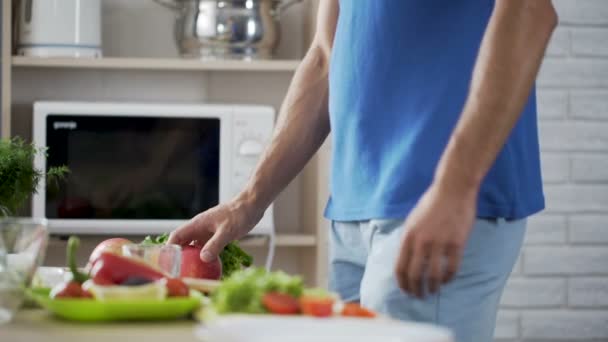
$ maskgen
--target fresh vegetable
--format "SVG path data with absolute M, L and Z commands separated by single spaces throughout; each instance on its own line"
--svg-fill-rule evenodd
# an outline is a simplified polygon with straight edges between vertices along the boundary
M 67 263 L 72 276 L 70 281 L 56 285 L 51 291 L 50 296 L 52 298 L 84 298 L 91 297 L 91 294 L 87 291 L 83 290 L 81 285 L 89 278 L 87 274 L 80 273 L 76 265 L 76 251 L 79 246 L 79 239 L 73 236 L 69 238 L 67 245 L 66 254 Z
M 68 265 L 73 277 L 69 282 L 57 285 L 50 293 L 51 298 L 94 298 L 98 300 L 115 299 L 163 299 L 168 296 L 189 296 L 189 287 L 181 280 L 168 278 L 160 271 L 140 261 L 107 251 L 103 252 L 90 262 L 91 268 L 90 275 L 79 272 L 76 263 L 76 251 L 79 245 L 79 239 L 73 236 L 68 239 L 66 256 Z
M 72 274 L 72 280 L 81 284 L 90 278 L 88 275 L 80 272 L 77 267 L 76 262 L 76 251 L 79 247 L 80 241 L 77 237 L 71 236 L 68 240 L 66 252 L 66 256 L 67 262 L 69 269 Z
M 93 262 L 90 275 L 94 283 L 98 285 L 118 285 L 122 284 L 131 277 L 139 277 L 151 280 L 157 280 L 166 276 L 163 273 L 140 261 L 108 252 L 104 252 Z
M 288 275 L 282 272 L 274 272 L 270 273 L 263 269 L 259 268 L 248 268 L 234 273 L 223 281 L 219 288 L 214 291 L 212 300 L 215 310 L 219 313 L 264 313 L 268 311 L 262 303 L 262 299 L 265 294 L 273 292 L 278 293 L 287 294 L 297 299 L 303 292 L 303 283 L 301 278 Z
M 244 267 L 250 267 L 253 262 L 252 256 L 248 254 L 244 251 L 238 246 L 237 242 L 232 242 L 225 246 L 225 247 L 220 254 L 220 258 L 222 263 L 222 278 L 228 277 L 235 272 L 242 269 Z
M 189 295 L 189 288 L 182 280 L 174 278 L 166 278 L 160 281 L 165 283 L 166 289 L 167 287 L 169 297 L 183 297 Z
M 357 303 L 345 303 L 341 313 L 342 316 L 351 317 L 369 318 L 373 318 L 377 315 L 372 311 L 364 307 Z
M 164 233 L 155 237 L 150 236 L 146 236 L 144 240 L 140 243 L 143 245 L 151 245 L 166 244 L 168 241 L 169 235 L 168 233 Z
M 218 259 L 211 262 L 203 262 L 200 256 L 201 247 L 189 245 L 190 246 L 182 246 L 181 259 L 180 277 L 186 277 L 206 279 L 219 280 L 222 275 L 222 262 Z
M 80 298 L 85 297 L 85 291 L 82 290 L 81 284 L 75 281 L 70 281 L 62 283 L 57 285 L 51 290 L 50 295 L 51 298 Z
M 91 268 L 93 262 L 100 257 L 101 254 L 106 252 L 113 253 L 118 255 L 122 255 L 122 246 L 128 244 L 132 243 L 130 240 L 122 238 L 112 238 L 103 241 L 97 245 L 90 255 L 88 264 L 87 269 Z
M 129 277 L 119 285 L 124 286 L 134 286 L 145 285 L 150 283 L 154 281 L 152 279 L 136 276 L 129 276 Z
M 329 297 L 321 298 L 315 297 L 311 297 L 304 295 L 299 300 L 301 309 L 303 314 L 318 317 L 330 317 L 333 313 L 333 307 L 335 300 Z
M 262 302 L 264 307 L 270 312 L 274 314 L 285 315 L 291 315 L 299 313 L 300 310 L 298 300 L 290 295 L 281 293 L 274 292 L 270 292 L 265 294 L 262 298 Z
M 148 299 L 163 300 L 167 297 L 168 289 L 166 285 L 161 281 L 156 281 L 145 285 L 133 286 L 119 286 L 115 285 L 111 286 L 106 286 L 100 285 L 91 280 L 83 283 L 83 288 L 84 288 L 92 293 L 96 300 L 104 301 L 107 300 L 131 300 Z
M 239 247 L 236 242 L 230 242 L 221 252 L 219 258 L 222 264 L 218 266 L 218 260 L 211 263 L 205 263 L 200 260 L 200 248 L 192 246 L 187 246 L 183 247 L 182 258 L 182 268 L 181 277 L 189 277 L 211 279 L 217 279 L 230 277 L 233 273 L 245 267 L 251 266 L 253 262 L 253 258 Z M 168 242 L 169 234 L 165 233 L 156 237 L 148 236 L 140 243 L 144 244 L 164 244 Z M 218 269 L 220 272 L 220 276 L 217 276 Z M 196 252 L 190 249 L 197 248 Z
M 324 289 L 318 288 L 313 288 L 311 289 L 306 289 L 303 294 L 299 299 L 300 307 L 303 314 L 318 317 L 330 317 L 333 313 L 333 306 L 337 299 L 334 294 L 331 293 Z

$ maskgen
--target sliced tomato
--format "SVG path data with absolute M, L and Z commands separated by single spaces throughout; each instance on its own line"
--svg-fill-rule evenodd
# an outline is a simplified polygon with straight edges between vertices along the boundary
M 166 282 L 167 292 L 169 297 L 184 297 L 189 295 L 189 289 L 187 285 L 181 280 L 176 278 L 165 278 Z
M 68 282 L 62 283 L 57 285 L 51 290 L 50 295 L 51 298 L 83 298 L 83 291 L 80 283 L 73 281 Z
M 345 303 L 341 313 L 343 315 L 341 316 L 354 317 L 368 318 L 372 318 L 376 317 L 376 314 L 372 311 L 368 309 L 361 306 L 360 304 L 356 303 Z
M 274 314 L 284 315 L 297 314 L 300 310 L 297 299 L 287 294 L 273 292 L 265 294 L 262 298 L 262 303 L 266 309 L 270 312 Z
M 94 298 L 93 294 L 89 291 L 88 290 L 82 289 L 82 298 L 86 298 L 90 299 Z
M 332 315 L 333 311 L 334 299 L 329 297 L 325 298 L 321 298 L 302 296 L 300 299 L 300 304 L 301 310 L 303 314 L 312 316 L 317 317 L 328 317 Z

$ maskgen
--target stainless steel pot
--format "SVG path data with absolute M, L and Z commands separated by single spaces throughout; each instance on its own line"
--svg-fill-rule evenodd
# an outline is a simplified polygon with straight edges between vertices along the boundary
M 158 3 L 176 12 L 176 19 L 174 28 L 176 41 L 180 54 L 184 57 L 206 58 L 253 59 L 271 58 L 280 38 L 278 21 L 282 12 L 292 5 L 303 0 L 154 0 Z

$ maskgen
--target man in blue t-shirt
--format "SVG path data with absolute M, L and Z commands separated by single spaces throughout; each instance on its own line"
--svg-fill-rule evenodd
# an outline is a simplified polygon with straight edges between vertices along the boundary
M 321 0 L 316 35 L 289 88 L 273 140 L 244 191 L 231 201 L 200 214 L 171 234 L 171 242 L 186 244 L 194 240 L 205 243 L 200 258 L 212 261 L 227 243 L 246 234 L 257 223 L 265 209 L 316 152 L 331 131 L 333 152 L 330 191 L 326 215 L 332 222 L 330 233 L 330 287 L 344 298 L 400 319 L 432 322 L 452 328 L 458 341 L 492 341 L 500 295 L 519 253 L 525 232 L 526 218 L 544 208 L 540 170 L 534 81 L 557 19 L 551 0 Z

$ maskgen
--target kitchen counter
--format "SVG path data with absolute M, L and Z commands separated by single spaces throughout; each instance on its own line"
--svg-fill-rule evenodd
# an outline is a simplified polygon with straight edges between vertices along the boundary
M 177 321 L 113 323 L 84 323 L 64 321 L 54 317 L 45 311 L 40 309 L 21 310 L 10 324 L 0 325 L 0 342 L 33 342 L 37 341 L 52 342 L 75 341 L 98 342 L 166 342 L 177 341 L 181 342 L 198 341 L 193 334 L 197 323 L 193 321 L 183 320 Z

